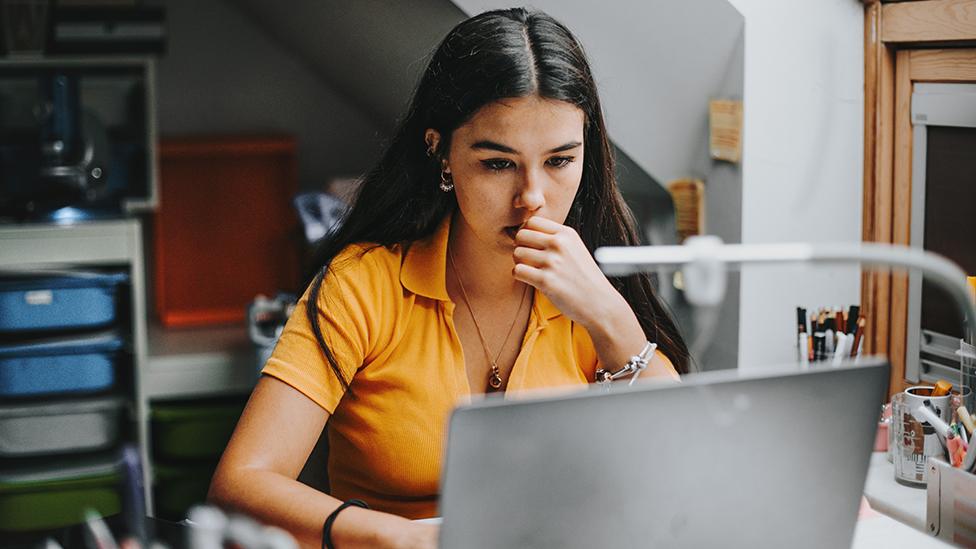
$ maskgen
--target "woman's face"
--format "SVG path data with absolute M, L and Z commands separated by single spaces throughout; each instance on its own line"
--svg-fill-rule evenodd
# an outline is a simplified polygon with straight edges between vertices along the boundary
M 445 165 L 452 176 L 462 221 L 461 230 L 469 231 L 488 248 L 511 253 L 518 228 L 530 217 L 538 215 L 561 223 L 565 222 L 582 178 L 584 147 L 584 112 L 570 103 L 530 96 L 522 98 L 500 100 L 484 106 L 466 123 L 454 131 Z

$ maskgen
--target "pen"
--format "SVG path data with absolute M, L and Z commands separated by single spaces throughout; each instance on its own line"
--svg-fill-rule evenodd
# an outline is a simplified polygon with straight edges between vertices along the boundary
M 90 545 L 97 549 L 118 549 L 118 545 L 112 535 L 110 530 L 105 522 L 97 512 L 89 508 L 85 512 L 85 524 L 88 536 L 86 536 Z
M 141 547 L 146 547 L 147 535 L 145 524 L 145 508 L 142 470 L 141 461 L 138 450 L 132 445 L 125 445 L 121 451 L 121 463 L 123 471 L 123 514 L 127 531 L 127 536 L 135 539 Z

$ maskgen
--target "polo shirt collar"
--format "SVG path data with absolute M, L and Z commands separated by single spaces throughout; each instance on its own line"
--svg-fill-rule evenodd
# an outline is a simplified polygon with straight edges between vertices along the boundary
M 403 286 L 412 293 L 440 301 L 450 301 L 446 288 L 446 278 L 447 247 L 452 215 L 447 215 L 432 235 L 422 240 L 416 241 L 410 244 L 403 262 L 400 278 Z
M 412 243 L 406 252 L 400 275 L 401 285 L 412 293 L 440 301 L 451 301 L 446 289 L 447 248 L 452 217 L 448 214 L 430 237 Z M 535 306 L 540 317 L 549 320 L 563 314 L 542 292 L 535 291 Z

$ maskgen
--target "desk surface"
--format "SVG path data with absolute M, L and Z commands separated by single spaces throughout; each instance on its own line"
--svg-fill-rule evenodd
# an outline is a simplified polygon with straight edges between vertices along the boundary
M 876 452 L 872 456 L 864 491 L 865 497 L 873 510 L 880 514 L 862 513 L 855 532 L 853 548 L 884 547 L 888 549 L 904 547 L 922 548 L 933 547 L 950 547 L 952 546 L 925 533 L 927 505 L 927 494 L 925 489 L 908 487 L 897 483 L 894 479 L 893 465 L 887 461 L 886 454 L 882 452 Z
M 952 547 L 944 542 L 923 532 L 876 511 L 863 512 L 855 528 L 854 538 L 851 545 L 852 549 L 872 549 L 876 548 L 893 549 L 919 549 Z
M 887 461 L 885 453 L 876 451 L 871 458 L 871 463 L 865 485 L 864 494 L 873 509 L 924 533 L 926 527 L 927 493 L 924 488 L 913 488 L 897 483 L 894 479 L 893 465 Z

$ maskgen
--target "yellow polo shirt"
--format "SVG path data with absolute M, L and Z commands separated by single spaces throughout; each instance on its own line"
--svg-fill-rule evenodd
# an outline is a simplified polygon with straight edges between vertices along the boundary
M 449 216 L 429 239 L 413 243 L 408 249 L 352 245 L 338 255 L 322 286 L 319 303 L 322 332 L 354 391 L 347 396 L 316 342 L 305 313 L 306 292 L 286 326 L 263 373 L 286 382 L 330 412 L 328 470 L 332 495 L 342 500 L 361 497 L 373 508 L 411 518 L 435 516 L 448 415 L 457 404 L 470 402 L 472 391 L 468 382 L 460 340 L 454 328 L 455 303 L 450 300 L 445 285 L 446 253 L 450 223 Z M 508 382 L 506 397 L 527 389 L 592 383 L 598 360 L 588 333 L 561 313 L 542 293 L 536 290 L 525 336 Z

